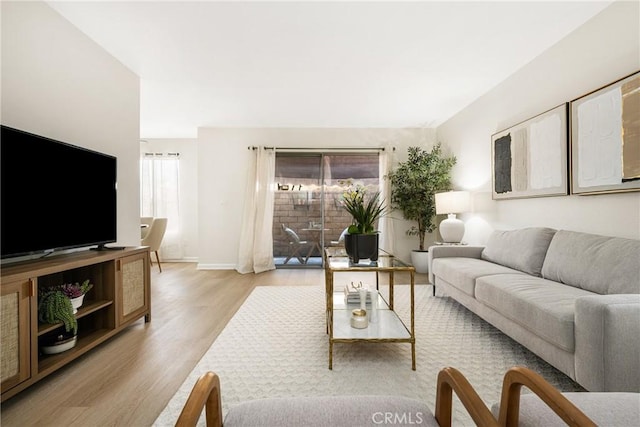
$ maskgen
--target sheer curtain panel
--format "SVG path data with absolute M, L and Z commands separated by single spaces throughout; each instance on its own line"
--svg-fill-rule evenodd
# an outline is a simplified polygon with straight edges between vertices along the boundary
M 379 155 L 379 169 L 381 198 L 385 201 L 385 205 L 388 213 L 379 219 L 380 243 L 380 247 L 390 253 L 395 253 L 394 224 L 392 220 L 390 204 L 391 200 L 391 187 L 390 182 L 387 176 L 392 169 L 394 160 L 395 152 L 394 148 L 389 144 Z
M 146 153 L 141 160 L 141 193 L 141 217 L 164 217 L 168 219 L 166 231 L 162 243 L 160 251 L 163 259 L 181 259 L 183 255 L 183 248 L 181 232 L 179 208 L 180 197 L 179 186 L 179 153 Z
M 238 261 L 236 269 L 239 273 L 258 273 L 275 269 L 273 254 L 273 235 L 272 228 L 274 203 L 275 159 L 275 150 L 258 147 L 255 151 L 254 162 L 252 166 L 247 186 L 239 246 Z

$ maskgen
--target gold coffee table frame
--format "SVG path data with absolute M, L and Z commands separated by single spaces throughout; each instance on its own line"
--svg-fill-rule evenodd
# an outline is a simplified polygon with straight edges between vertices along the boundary
M 412 370 L 416 370 L 415 351 L 414 294 L 415 268 L 405 264 L 390 254 L 380 250 L 377 262 L 366 264 L 361 263 L 357 264 L 351 263 L 344 248 L 334 247 L 329 247 L 324 249 L 325 265 L 326 307 L 326 324 L 329 337 L 329 369 L 332 369 L 333 359 L 333 343 L 351 343 L 360 341 L 411 343 Z M 351 309 L 359 308 L 359 304 L 346 304 L 344 300 L 344 289 L 334 290 L 334 274 L 338 272 L 376 272 L 376 290 L 379 289 L 378 279 L 380 272 L 387 272 L 389 276 L 389 291 L 388 302 L 378 291 L 378 321 L 374 323 L 369 322 L 369 327 L 365 329 L 352 328 L 350 324 Z M 394 310 L 394 274 L 398 271 L 406 271 L 410 273 L 410 328 L 407 327 Z

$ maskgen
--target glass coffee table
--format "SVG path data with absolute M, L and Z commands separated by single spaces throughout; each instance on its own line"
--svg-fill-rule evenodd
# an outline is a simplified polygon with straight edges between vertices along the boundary
M 373 263 L 363 259 L 357 264 L 351 263 L 344 248 L 336 247 L 329 247 L 324 250 L 325 261 L 326 315 L 327 333 L 329 337 L 329 369 L 332 369 L 333 359 L 333 343 L 352 343 L 362 341 L 379 343 L 383 342 L 406 343 L 411 344 L 412 369 L 416 370 L 415 353 L 414 305 L 415 268 L 404 263 L 390 254 L 380 250 L 378 260 Z M 389 290 L 387 299 L 378 291 L 378 318 L 376 322 L 369 322 L 367 328 L 359 329 L 352 327 L 350 322 L 352 310 L 360 308 L 360 303 L 346 303 L 344 289 L 334 289 L 334 275 L 338 272 L 376 272 L 375 290 L 379 290 L 379 273 L 388 273 L 389 281 Z M 405 271 L 410 273 L 410 326 L 406 325 L 394 310 L 394 272 Z

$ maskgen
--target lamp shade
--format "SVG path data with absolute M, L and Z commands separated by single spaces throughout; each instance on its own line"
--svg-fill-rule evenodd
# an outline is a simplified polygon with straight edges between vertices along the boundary
M 470 207 L 470 194 L 466 191 L 449 191 L 435 194 L 436 214 L 441 214 L 460 213 L 469 211 Z

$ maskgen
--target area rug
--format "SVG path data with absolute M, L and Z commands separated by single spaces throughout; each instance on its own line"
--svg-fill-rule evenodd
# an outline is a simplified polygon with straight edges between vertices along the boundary
M 437 372 L 444 367 L 453 366 L 465 375 L 488 406 L 499 401 L 503 375 L 509 367 L 520 365 L 533 369 L 562 391 L 582 391 L 581 387 L 563 374 L 450 298 L 432 296 L 432 286 L 420 285 L 415 288 L 416 371 L 411 370 L 410 343 L 338 343 L 334 345 L 333 370 L 328 369 L 328 337 L 325 331 L 324 304 L 324 288 L 319 286 L 272 286 L 256 287 L 185 381 L 155 422 L 154 426 L 173 426 L 196 380 L 206 371 L 216 371 L 221 381 L 223 414 L 239 402 L 267 397 L 381 394 L 405 396 L 420 399 L 434 410 Z M 395 285 L 395 309 L 408 326 L 409 319 L 409 285 Z M 454 402 L 454 426 L 474 425 L 457 398 Z M 205 425 L 202 416 L 199 425 Z

